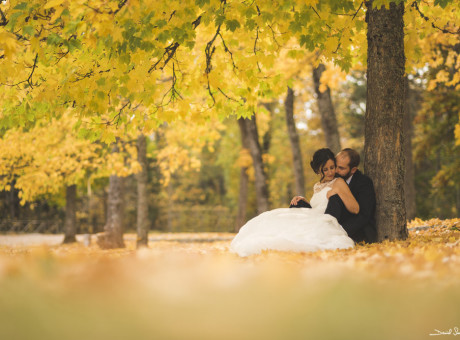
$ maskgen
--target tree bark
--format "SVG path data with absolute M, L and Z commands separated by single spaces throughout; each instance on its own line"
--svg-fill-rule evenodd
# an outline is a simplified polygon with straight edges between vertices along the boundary
M 238 209 L 237 217 L 234 232 L 238 232 L 242 226 L 246 223 L 247 203 L 248 194 L 249 178 L 247 172 L 248 167 L 242 167 L 240 171 L 240 186 L 239 190 Z
M 10 218 L 11 220 L 15 220 L 17 216 L 18 214 L 19 216 L 19 200 L 17 191 L 15 188 L 15 180 L 13 180 L 12 184 L 11 182 L 11 187 L 9 192 L 7 193 L 9 209 Z
M 365 121 L 365 133 L 364 164 L 365 172 L 373 179 L 376 195 L 376 217 L 378 240 L 407 239 L 406 217 L 404 197 L 404 156 L 403 152 L 404 138 L 402 126 L 404 114 L 405 91 L 404 80 L 405 62 L 403 32 L 403 24 L 404 3 L 397 4 L 391 3 L 388 10 L 384 7 L 377 9 L 372 7 L 373 1 L 365 2 L 368 7 L 367 15 L 368 27 L 367 39 L 368 43 L 367 97 Z
M 123 178 L 114 174 L 109 177 L 109 187 L 107 203 L 107 219 L 103 233 L 98 234 L 97 244 L 104 249 L 121 248 L 125 246 L 123 239 L 123 212 L 124 208 L 123 199 Z M 115 144 L 111 152 L 118 152 L 118 148 Z
M 239 230 L 246 222 L 247 205 L 248 193 L 249 177 L 247 173 L 248 167 L 242 167 L 240 171 L 240 185 L 239 189 L 238 210 L 235 227 L 235 232 L 238 232 Z M 238 123 L 240 128 L 242 148 L 245 149 L 249 149 L 249 145 L 248 138 L 243 118 L 239 118 Z
M 404 144 L 405 166 L 405 174 L 404 187 L 406 211 L 406 218 L 410 220 L 414 219 L 416 215 L 416 196 L 414 176 L 414 165 L 412 155 L 413 120 L 414 116 L 414 93 L 410 88 L 408 79 L 406 75 L 405 79 L 406 95 L 403 126 L 404 132 Z
M 142 247 L 148 247 L 148 233 L 149 229 L 148 212 L 148 193 L 147 189 L 148 181 L 148 168 L 146 146 L 146 137 L 141 133 L 138 138 L 137 144 L 138 150 L 138 161 L 141 166 L 142 170 L 136 174 L 137 182 L 137 248 Z
M 294 93 L 292 89 L 288 86 L 287 95 L 285 101 L 285 107 L 286 123 L 291 146 L 293 161 L 293 166 L 295 181 L 295 195 L 305 196 L 305 183 L 303 165 L 302 157 L 299 140 L 298 134 L 296 128 L 294 118 Z
M 262 103 L 262 107 L 263 105 L 268 112 L 269 112 L 270 116 L 269 126 L 266 132 L 262 137 L 262 147 L 261 145 L 262 150 L 262 154 L 270 153 L 269 152 L 271 146 L 272 134 L 273 127 L 274 111 L 274 107 L 275 103 L 273 102 L 269 102 L 267 103 Z
M 241 129 L 245 129 L 246 133 L 248 137 L 248 143 L 249 149 L 253 162 L 255 177 L 256 198 L 257 204 L 257 210 L 258 214 L 267 211 L 269 208 L 268 192 L 267 177 L 264 169 L 260 144 L 258 138 L 258 134 L 255 115 L 250 119 L 246 119 L 242 118 L 238 119 L 239 124 Z
M 322 73 L 325 71 L 325 67 L 323 64 L 319 64 L 317 68 L 313 68 L 313 74 L 314 86 L 317 97 L 318 108 L 320 113 L 321 119 L 321 124 L 325 135 L 326 143 L 327 147 L 335 153 L 339 152 L 341 149 L 340 138 L 336 116 L 334 108 L 331 97 L 331 92 L 328 86 L 324 92 L 320 92 L 320 81 Z
M 66 187 L 66 201 L 65 224 L 64 231 L 65 233 L 63 243 L 72 243 L 76 242 L 76 185 L 71 185 Z

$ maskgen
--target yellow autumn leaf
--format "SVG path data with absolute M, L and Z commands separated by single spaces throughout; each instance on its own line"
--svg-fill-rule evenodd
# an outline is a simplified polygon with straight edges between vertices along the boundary
M 2 27 L 0 27 L 0 49 L 4 49 L 4 54 L 7 58 L 11 58 L 16 51 L 18 46 L 19 46 L 18 42 L 16 38 L 12 33 L 8 32 Z
M 49 0 L 43 7 L 44 9 L 55 8 L 59 6 L 65 2 L 67 1 L 65 0 Z

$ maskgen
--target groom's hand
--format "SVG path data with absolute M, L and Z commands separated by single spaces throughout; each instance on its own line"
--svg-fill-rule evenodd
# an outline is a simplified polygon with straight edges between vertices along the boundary
M 301 200 L 302 200 L 308 203 L 308 202 L 304 197 L 300 196 L 296 196 L 291 200 L 290 204 L 293 205 L 297 205 L 297 203 Z

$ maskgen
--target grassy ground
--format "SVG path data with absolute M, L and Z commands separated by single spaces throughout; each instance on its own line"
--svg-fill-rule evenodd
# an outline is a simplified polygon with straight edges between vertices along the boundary
M 358 245 L 355 249 L 296 254 L 292 253 L 269 252 L 243 259 L 227 251 L 232 234 L 152 234 L 149 249 L 135 250 L 135 235 L 126 235 L 127 248 L 115 250 L 100 250 L 95 244 L 85 248 L 84 244 L 44 246 L 0 246 L 0 339 L 381 339 L 433 339 L 430 335 L 451 330 L 452 335 L 439 335 L 441 339 L 453 337 L 460 326 L 460 219 L 444 221 L 413 221 L 409 227 L 433 226 L 429 229 L 413 230 L 407 240 L 370 245 Z

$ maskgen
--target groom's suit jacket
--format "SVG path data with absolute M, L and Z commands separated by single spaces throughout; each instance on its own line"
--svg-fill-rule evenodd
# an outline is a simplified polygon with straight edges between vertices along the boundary
M 339 222 L 351 238 L 357 242 L 363 241 L 370 242 L 376 242 L 377 238 L 375 223 L 375 211 L 376 203 L 374 187 L 371 179 L 358 170 L 354 173 L 349 185 L 349 187 L 351 192 L 359 204 L 359 213 L 355 214 L 349 213 L 346 209 L 341 217 Z

